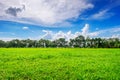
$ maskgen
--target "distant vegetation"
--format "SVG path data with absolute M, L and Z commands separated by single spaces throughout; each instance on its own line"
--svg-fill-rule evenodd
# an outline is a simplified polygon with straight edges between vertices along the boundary
M 43 39 L 37 40 L 29 40 L 31 39 L 23 40 L 19 40 L 17 39 L 5 42 L 5 41 L 0 40 L 0 47 L 4 47 L 9 48 L 13 47 L 14 48 L 27 48 L 31 47 L 36 48 L 43 47 L 41 48 L 46 47 L 69 47 L 76 48 L 74 47 L 85 48 L 120 48 L 120 39 L 118 38 L 111 38 L 107 39 L 99 38 L 88 38 L 90 37 L 85 38 L 85 37 L 81 35 L 75 38 L 76 39 L 71 39 L 68 41 L 67 41 L 63 38 L 58 39 L 53 41 Z

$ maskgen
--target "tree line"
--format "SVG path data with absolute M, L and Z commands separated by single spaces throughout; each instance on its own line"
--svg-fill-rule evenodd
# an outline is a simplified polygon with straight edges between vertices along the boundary
M 68 48 L 66 47 L 77 48 L 120 48 L 120 39 L 118 38 L 108 38 L 110 39 L 103 38 L 105 39 L 101 38 L 88 38 L 90 37 L 85 38 L 84 36 L 80 35 L 79 36 L 73 39 L 71 39 L 68 41 L 65 40 L 65 38 L 60 38 L 53 41 L 48 40 L 44 39 L 36 40 L 29 40 L 31 39 L 21 40 L 15 39 L 10 41 L 6 41 L 0 40 L 0 47 L 3 48 L 47 48 L 52 47 L 54 48 L 59 47 L 63 47 Z

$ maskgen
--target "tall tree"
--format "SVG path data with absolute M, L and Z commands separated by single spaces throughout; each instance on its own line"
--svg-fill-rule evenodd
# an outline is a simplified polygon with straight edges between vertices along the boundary
M 85 37 L 81 35 L 75 38 L 75 47 L 85 47 Z
M 66 38 L 60 38 L 58 39 L 54 41 L 53 40 L 54 46 L 59 47 L 67 47 L 67 45 L 68 45 L 66 40 L 64 39 Z
M 6 43 L 2 40 L 0 40 L 0 47 L 6 47 Z

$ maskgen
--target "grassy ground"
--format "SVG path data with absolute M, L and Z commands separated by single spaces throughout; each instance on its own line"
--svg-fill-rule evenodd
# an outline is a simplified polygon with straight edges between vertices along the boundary
M 81 49 L 61 48 L 60 49 L 56 48 L 52 49 L 53 48 L 44 49 L 36 48 L 38 49 L 33 48 L 29 49 L 31 48 L 22 49 L 24 48 L 14 48 L 6 49 L 1 48 L 0 51 L 0 80 L 120 80 L 120 49 Z

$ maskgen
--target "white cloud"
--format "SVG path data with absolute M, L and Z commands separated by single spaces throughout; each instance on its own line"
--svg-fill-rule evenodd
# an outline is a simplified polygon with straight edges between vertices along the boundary
M 90 32 L 89 27 L 90 27 L 89 24 L 85 24 L 85 25 L 81 30 L 80 28 L 81 31 L 76 32 L 72 32 L 70 31 L 66 32 L 60 31 L 56 32 L 48 30 L 43 30 L 41 31 L 45 34 L 40 34 L 42 35 L 38 36 L 34 37 L 36 36 L 32 37 L 33 36 L 27 37 L 33 40 L 39 40 L 41 38 L 51 40 L 55 40 L 60 38 L 64 38 L 68 41 L 70 40 L 68 39 L 73 39 L 78 36 L 80 35 L 84 35 L 85 37 L 89 36 L 90 38 L 95 37 L 108 38 L 112 37 L 110 38 L 120 38 L 120 25 L 116 26 L 113 26 L 114 28 L 107 29 L 94 31 L 95 32 Z M 25 38 L 20 38 L 14 37 L 16 38 L 11 38 L 7 37 L 7 38 L 0 37 L 1 40 L 5 40 L 6 41 L 14 39 L 23 39 Z M 0 34 L 5 35 L 3 34 L 7 34 L 9 33 L 0 32 Z M 11 35 L 13 34 L 12 32 Z
M 51 40 L 53 36 L 54 36 L 52 31 L 45 30 L 41 30 L 46 34 L 41 37 L 45 39 Z
M 1 0 L 0 3 L 1 4 L 3 5 L 0 5 L 0 19 L 5 20 L 15 21 L 20 22 L 24 22 L 26 23 L 37 24 L 51 26 L 58 24 L 66 24 L 66 23 L 68 24 L 67 20 L 74 18 L 78 18 L 78 16 L 82 14 L 82 12 L 86 10 L 86 9 L 93 8 L 93 4 L 90 3 L 86 0 L 9 0 L 11 1 L 5 0 Z M 5 12 L 7 11 L 8 13 Z
M 7 41 L 8 41 L 16 39 L 23 40 L 21 38 L 15 37 L 10 38 L 6 37 L 0 37 L 0 40 Z
M 53 40 L 61 38 L 65 38 L 65 33 L 64 33 L 61 31 L 60 31 L 56 33 L 52 32 L 54 31 L 45 30 L 41 30 L 45 33 L 41 38 L 52 40 Z
M 116 33 L 114 32 L 119 32 L 120 34 L 120 25 L 119 28 L 116 28 L 110 29 L 110 31 Z
M 61 38 L 66 38 L 64 39 L 68 40 L 75 37 L 74 36 L 71 32 L 72 31 L 65 32 L 65 33 L 61 31 L 60 31 L 56 33 L 55 33 L 52 31 L 43 30 L 44 33 L 45 31 L 45 33 L 41 38 L 45 39 L 54 40 Z
M 89 24 L 85 24 L 85 25 L 82 30 L 82 35 L 86 37 L 88 36 L 89 28 Z
M 109 18 L 115 14 L 111 12 L 109 12 L 109 9 L 103 9 L 105 10 L 101 10 L 96 13 L 84 18 L 84 17 L 80 19 L 87 20 L 101 20 Z
M 30 27 L 24 27 L 21 29 L 26 30 L 30 29 L 28 28 Z
M 114 34 L 113 33 L 112 38 L 119 38 L 120 40 L 120 34 Z
M 81 29 L 82 31 L 81 32 L 77 32 L 73 33 L 71 31 L 65 32 L 60 31 L 56 32 L 56 33 L 52 31 L 44 30 L 42 31 L 45 33 L 41 38 L 52 40 L 55 40 L 61 38 L 65 38 L 68 42 L 70 38 L 71 39 L 72 39 L 80 35 L 82 35 L 86 38 L 88 36 L 92 38 L 93 37 L 100 37 L 104 38 L 111 37 L 115 37 L 120 38 L 120 34 L 119 36 L 120 32 L 120 29 L 117 25 L 117 28 L 112 28 L 103 30 L 99 30 L 92 32 L 89 31 L 89 24 L 85 24 L 85 26 Z
M 97 19 L 97 20 L 101 19 L 105 19 L 110 17 L 114 14 L 113 13 L 109 13 L 107 9 L 106 10 L 102 10 L 97 13 L 92 15 L 91 17 L 90 15 L 90 19 Z
M 117 26 L 117 27 L 103 30 L 99 30 L 94 32 L 89 33 L 89 36 L 94 37 L 100 37 L 98 36 L 102 37 L 100 36 L 101 34 L 103 38 L 104 37 L 107 35 L 110 37 L 113 37 L 110 35 L 114 35 L 112 36 L 120 34 L 120 27 L 119 29 L 120 26 Z M 119 35 L 118 38 L 120 38 Z
M 68 42 L 71 38 L 72 39 L 80 35 L 82 35 L 86 37 L 87 37 L 87 36 L 89 33 L 88 34 L 89 30 L 89 24 L 85 24 L 84 28 L 83 26 L 82 32 L 77 32 L 73 33 L 70 31 L 67 32 L 59 31 L 55 33 L 52 31 L 47 30 L 43 30 L 44 34 L 45 33 L 41 38 L 52 40 L 55 40 L 61 38 L 65 38 Z

